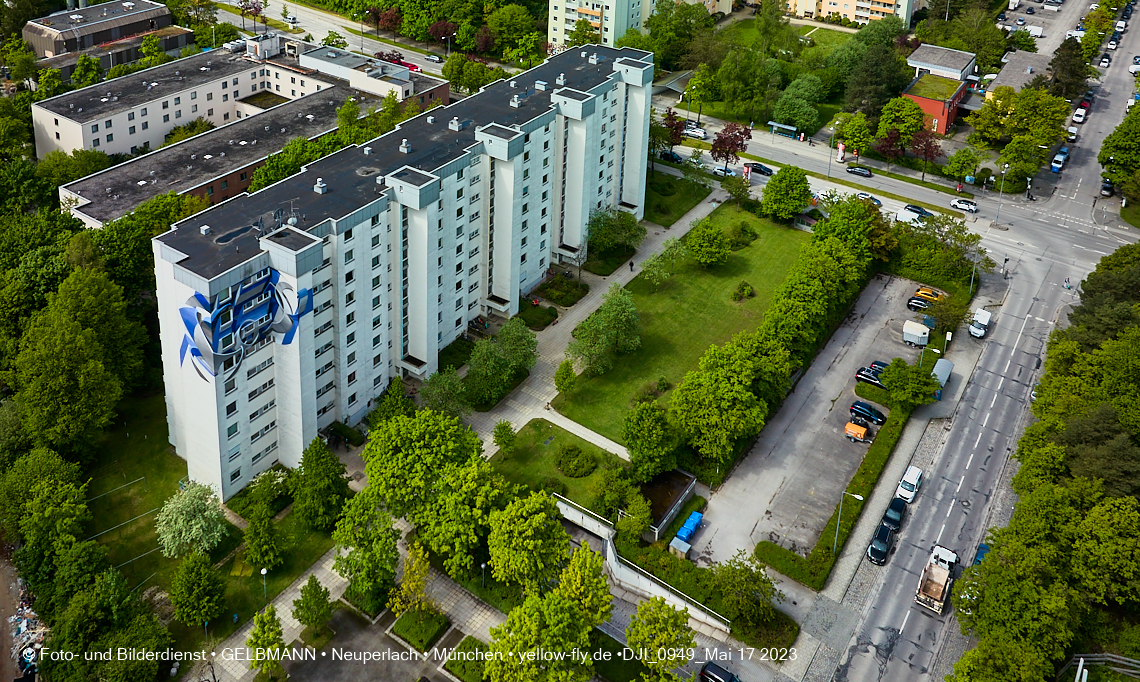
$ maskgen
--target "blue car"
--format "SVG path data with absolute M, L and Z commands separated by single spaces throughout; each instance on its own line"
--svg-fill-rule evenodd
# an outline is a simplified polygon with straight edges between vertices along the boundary
M 978 546 L 974 559 L 973 564 L 974 566 L 981 564 L 983 560 L 986 555 L 990 550 L 990 545 L 983 543 Z

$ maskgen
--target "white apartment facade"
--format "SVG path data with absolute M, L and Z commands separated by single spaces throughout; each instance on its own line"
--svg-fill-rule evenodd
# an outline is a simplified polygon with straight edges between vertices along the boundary
M 866 23 L 889 16 L 897 16 L 909 27 L 914 12 L 922 6 L 915 0 L 790 0 L 789 7 L 797 17 L 820 18 L 834 14 L 855 21 Z
M 549 6 L 548 19 L 548 40 L 556 50 L 564 49 L 565 44 L 577 21 L 581 19 L 587 20 L 598 31 L 602 44 L 610 46 L 631 27 L 641 29 L 653 10 L 653 0 L 552 0 Z
M 653 61 L 647 52 L 591 46 L 556 56 L 507 82 L 502 80 L 455 104 L 425 113 L 361 147 L 352 146 L 307 166 L 301 173 L 255 193 L 232 198 L 182 222 L 153 240 L 170 439 L 193 479 L 216 486 L 226 500 L 274 462 L 296 467 L 306 444 L 336 419 L 353 425 L 367 414 L 371 402 L 395 375 L 425 379 L 438 369 L 438 352 L 462 334 L 476 315 L 515 315 L 520 297 L 542 281 L 550 264 L 584 256 L 590 210 L 613 205 L 643 217 Z

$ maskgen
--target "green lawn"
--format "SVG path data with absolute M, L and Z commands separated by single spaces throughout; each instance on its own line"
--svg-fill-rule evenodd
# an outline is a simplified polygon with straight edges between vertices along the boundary
M 739 331 L 757 329 L 775 291 L 810 235 L 760 219 L 732 204 L 724 204 L 709 216 L 721 228 L 747 220 L 760 235 L 750 246 L 732 253 L 726 263 L 705 269 L 690 259 L 680 266 L 676 274 L 654 293 L 640 275 L 628 285 L 640 315 L 642 345 L 638 350 L 621 357 L 610 371 L 597 378 L 580 377 L 575 390 L 558 396 L 552 404 L 566 416 L 614 440 L 620 440 L 622 422 L 638 389 L 662 377 L 675 386 L 688 371 L 696 368 L 699 358 L 710 345 L 724 343 Z M 748 281 L 755 288 L 757 296 L 739 303 L 731 301 L 730 294 L 741 280 Z
M 647 179 L 645 219 L 664 227 L 670 227 L 680 218 L 709 195 L 712 189 L 683 178 L 652 170 Z
M 460 336 L 439 352 L 439 360 L 438 364 L 441 369 L 451 366 L 457 369 L 467 363 L 474 347 L 474 342 Z
M 810 33 L 810 37 L 815 41 L 816 45 L 824 48 L 829 52 L 843 44 L 852 38 L 854 34 L 830 29 L 820 28 L 812 30 L 815 27 L 805 26 L 801 28 L 801 33 L 805 35 Z
M 796 28 L 799 34 L 804 35 L 811 33 L 810 37 L 814 39 L 817 45 L 824 47 L 830 51 L 852 38 L 853 34 L 835 30 L 820 28 L 812 32 L 815 26 L 806 25 Z M 746 45 L 754 43 L 760 40 L 759 32 L 756 27 L 756 19 L 745 19 L 734 23 L 723 30 L 732 37 L 738 39 L 740 43 Z
M 1130 204 L 1121 209 L 1120 214 L 1121 219 L 1133 227 L 1140 227 L 1140 204 L 1128 203 Z
M 543 419 L 532 419 L 518 432 L 515 445 L 508 454 L 501 450 L 492 457 L 491 461 L 497 470 L 513 483 L 529 486 L 533 489 L 542 488 L 548 481 L 565 488 L 564 496 L 584 506 L 588 506 L 592 497 L 590 487 L 599 476 L 604 464 L 622 465 L 622 461 L 614 455 Z M 597 465 L 593 473 L 581 478 L 570 478 L 562 474 L 555 464 L 556 455 L 562 445 L 576 445 L 595 456 Z
M 623 244 L 604 251 L 593 251 L 588 253 L 587 259 L 582 268 L 587 271 L 600 276 L 605 277 L 613 273 L 619 267 L 626 265 L 634 254 L 635 249 Z
M 96 539 L 107 548 L 111 564 L 118 567 L 131 587 L 144 591 L 155 584 L 168 591 L 179 561 L 165 558 L 158 549 L 153 519 L 164 501 L 178 490 L 178 481 L 187 475 L 186 463 L 172 453 L 168 440 L 164 398 L 159 394 L 142 398 L 128 398 L 119 405 L 119 413 L 125 420 L 106 434 L 90 471 L 89 503 L 93 518 L 87 531 L 92 536 L 134 519 L 122 527 L 102 534 Z M 331 535 L 304 529 L 291 514 L 277 525 L 286 564 L 268 573 L 266 585 L 270 599 L 283 590 L 332 546 Z M 233 558 L 219 570 L 226 583 L 225 616 L 209 626 L 210 635 L 224 638 L 237 629 L 232 617 L 237 612 L 241 624 L 264 604 L 262 582 L 257 571 L 246 577 L 230 575 L 234 562 Z M 175 649 L 198 649 L 205 638 L 202 628 L 188 628 L 172 621 L 170 630 L 175 639 Z M 219 561 L 240 543 L 241 531 L 231 526 L 229 535 L 211 554 L 212 560 Z
M 529 297 L 520 302 L 519 312 L 517 316 L 521 318 L 531 330 L 540 331 L 556 320 L 558 316 L 557 309 L 552 306 L 536 306 L 531 304 Z
M 696 119 L 699 112 L 702 117 L 711 117 L 727 121 L 733 121 L 746 126 L 750 124 L 754 126 L 753 134 L 754 138 L 763 134 L 768 134 L 768 127 L 765 120 L 761 121 L 750 120 L 750 116 L 755 114 L 744 104 L 739 110 L 731 109 L 723 102 L 707 102 L 702 105 L 693 105 L 691 108 L 689 102 L 683 101 L 675 105 L 678 111 L 688 110 L 690 118 Z M 815 129 L 801 131 L 811 136 L 829 122 L 842 107 L 841 103 L 825 103 L 815 105 L 819 112 L 818 123 Z M 710 136 L 709 142 L 713 141 Z

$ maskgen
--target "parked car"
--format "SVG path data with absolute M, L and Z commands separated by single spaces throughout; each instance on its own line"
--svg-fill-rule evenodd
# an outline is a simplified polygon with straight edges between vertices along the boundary
M 908 300 L 907 305 L 908 309 L 916 312 L 927 309 L 931 307 L 931 302 L 921 297 L 913 297 Z
M 920 287 L 915 291 L 914 296 L 920 298 L 933 302 L 939 301 L 943 296 L 944 294 L 929 287 Z
M 1091 108 L 1092 101 L 1088 98 L 1084 98 L 1078 103 L 1078 108 L 1087 110 Z
M 658 156 L 663 160 L 678 164 L 684 163 L 682 157 L 674 151 L 670 150 L 664 150 Z
M 875 372 L 869 368 L 864 367 L 858 370 L 856 376 L 856 380 L 881 388 L 885 388 L 879 377 L 879 373 Z
M 1140 65 L 1140 55 L 1138 55 L 1133 57 L 1133 64 L 1136 65 Z
M 1111 59 L 1110 55 L 1106 52 L 1101 58 L 1099 65 L 1100 68 L 1104 68 L 1106 69 L 1110 67 L 1111 63 Z
M 868 548 L 867 553 L 868 559 L 874 564 L 883 566 L 886 562 L 894 543 L 894 538 L 895 530 L 885 525 L 880 525 L 875 534 Z
M 861 192 L 856 195 L 858 199 L 869 201 L 877 207 L 882 207 L 882 202 L 872 195 L 865 192 Z
M 912 204 L 908 204 L 903 208 L 906 210 L 919 215 L 925 218 L 928 217 L 933 217 L 936 215 L 934 213 L 920 206 Z
M 434 54 L 429 54 L 425 56 L 425 60 L 435 63 L 441 63 L 445 60 L 441 56 Z
M 1024 17 L 1018 17 L 1015 23 L 1019 26 L 1023 26 L 1027 23 Z
M 878 410 L 868 403 L 863 401 L 855 401 L 851 406 L 849 411 L 853 415 L 857 415 L 879 425 L 885 423 L 885 416 Z
M 686 128 L 683 134 L 688 137 L 701 140 L 706 140 L 708 136 L 706 131 L 701 128 Z
M 1110 197 L 1114 195 L 1114 185 L 1110 180 L 1106 178 L 1102 178 L 1102 184 L 1100 190 L 1100 195 L 1104 197 Z
M 1078 108 L 1074 113 L 1072 119 L 1073 123 L 1082 124 L 1087 120 L 1087 109 L 1082 108 Z
M 708 662 L 701 669 L 699 675 L 700 682 L 741 682 L 738 677 L 716 663 Z
M 875 371 L 880 372 L 884 369 L 889 366 L 889 363 L 882 361 L 872 361 L 868 366 Z
M 1116 50 L 1118 45 L 1117 40 L 1113 39 L 1107 43 L 1106 48 L 1110 50 Z
M 860 166 L 850 166 L 846 168 L 846 172 L 853 174 L 858 175 L 862 177 L 869 178 L 873 176 L 872 172 L 868 168 Z
M 696 121 L 692 120 L 686 119 L 684 125 L 685 129 L 702 128 Z
M 908 467 L 896 489 L 896 497 L 903 499 L 907 503 L 913 502 L 921 486 L 923 475 L 923 471 L 918 467 L 912 465 Z
M 738 174 L 734 169 L 718 166 L 712 170 L 712 174 L 717 177 L 734 177 Z
M 996 18 L 1000 21 L 1005 21 L 1007 18 L 1005 12 L 1001 12 Z
M 976 566 L 982 563 L 986 555 L 990 550 L 990 545 L 983 543 L 978 546 L 972 565 Z
M 771 177 L 774 173 L 772 169 L 767 167 L 762 164 L 754 162 L 748 162 L 743 165 L 751 170 L 749 172 Z
M 904 500 L 896 497 L 892 499 L 882 519 L 882 525 L 888 526 L 897 531 L 901 526 L 902 521 L 905 517 L 908 506 Z
M 1032 15 L 1036 13 L 1035 9 L 1031 7 L 1027 7 L 1025 11 L 1026 14 Z
M 950 203 L 951 208 L 952 207 L 972 213 L 978 212 L 978 208 L 975 202 L 965 199 L 959 199 L 955 198 Z

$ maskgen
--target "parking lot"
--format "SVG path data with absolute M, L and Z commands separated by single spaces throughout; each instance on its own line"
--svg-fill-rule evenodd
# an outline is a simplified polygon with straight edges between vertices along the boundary
M 1013 10 L 1005 10 L 1006 20 L 999 23 L 1005 26 L 1028 29 L 1040 26 L 1042 35 L 1036 39 L 1038 54 L 1052 54 L 1065 39 L 1067 31 L 1075 29 L 1081 17 L 1088 13 L 1091 0 L 1066 0 L 1058 11 L 1051 11 L 1044 3 L 1037 0 L 1021 0 L 1020 6 Z M 1016 22 L 1019 18 L 1024 19 L 1026 24 L 1018 26 Z M 1027 8 L 1032 8 L 1034 13 L 1028 15 Z
M 880 275 L 867 286 L 848 317 L 818 355 L 776 414 L 772 415 L 755 445 L 721 488 L 711 496 L 705 517 L 706 523 L 694 538 L 693 548 L 699 561 L 726 561 L 739 549 L 751 550 L 760 540 L 769 540 L 805 556 L 820 538 L 820 533 L 834 511 L 842 492 L 859 466 L 869 444 L 851 442 L 843 436 L 850 404 L 856 399 L 854 377 L 858 369 L 877 359 L 886 362 L 899 356 L 913 363 L 918 351 L 903 344 L 901 332 L 903 321 L 918 318 L 905 307 L 916 286 L 914 282 Z

